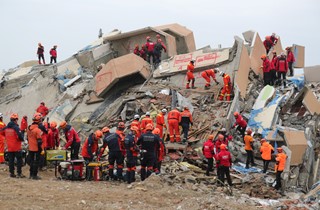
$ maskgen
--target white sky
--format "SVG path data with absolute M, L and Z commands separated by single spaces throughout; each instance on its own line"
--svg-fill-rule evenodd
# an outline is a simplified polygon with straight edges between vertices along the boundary
M 283 47 L 293 44 L 298 44 L 306 47 L 306 57 L 305 61 L 307 66 L 320 64 L 320 33 L 320 0 L 268 0 L 264 1 L 256 0 L 169 0 L 154 1 L 132 0 L 125 1 L 121 0 L 0 0 L 0 21 L 1 25 L 0 42 L 0 69 L 8 69 L 16 66 L 27 60 L 37 60 L 36 53 L 38 41 L 44 45 L 46 62 L 49 63 L 49 50 L 54 44 L 58 45 L 58 61 L 64 60 L 96 39 L 100 27 L 105 34 L 116 28 L 124 32 L 151 26 L 162 25 L 172 23 L 178 23 L 193 30 L 197 48 L 209 45 L 214 48 L 220 44 L 224 47 L 231 47 L 234 41 L 234 35 L 242 36 L 242 32 L 249 30 L 256 30 L 262 38 L 274 32 L 281 36 Z

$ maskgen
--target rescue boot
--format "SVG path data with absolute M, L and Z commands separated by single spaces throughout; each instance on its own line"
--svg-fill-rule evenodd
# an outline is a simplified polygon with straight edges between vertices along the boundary
M 131 171 L 127 171 L 126 174 L 127 183 L 130 184 L 131 184 L 132 180 L 131 179 Z
M 145 169 L 141 169 L 141 181 L 144 181 L 146 177 L 146 170 Z
M 135 182 L 135 171 L 130 171 L 130 178 L 131 182 Z
M 146 178 L 147 176 L 147 178 L 151 175 L 153 171 L 151 170 L 147 170 Z
M 117 168 L 117 180 L 119 181 L 123 181 L 123 175 L 122 172 L 123 174 L 123 169 L 121 168 Z
M 113 173 L 113 169 L 109 169 L 108 172 L 109 170 L 109 176 L 110 180 L 114 180 L 115 178 Z

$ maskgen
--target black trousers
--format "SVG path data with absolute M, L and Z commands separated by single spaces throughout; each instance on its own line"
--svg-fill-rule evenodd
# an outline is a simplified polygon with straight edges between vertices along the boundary
M 280 189 L 282 185 L 281 184 L 281 175 L 283 171 L 277 171 L 276 174 L 276 182 L 275 189 L 278 190 Z
M 57 57 L 55 57 L 51 56 L 50 60 L 50 64 L 52 64 L 52 62 L 57 63 L 57 60 L 56 62 Z
M 117 166 L 117 177 L 118 179 L 122 179 L 123 176 L 122 176 L 124 161 L 124 157 L 122 153 L 123 152 L 117 151 L 119 152 L 109 152 L 108 160 L 109 162 L 109 175 L 112 180 L 114 178 L 113 173 L 114 165 L 116 162 Z
M 254 161 L 253 152 L 252 150 L 246 150 L 247 154 L 246 167 L 250 167 L 249 166 L 250 161 L 252 165 L 254 165 Z
M 79 159 L 79 152 L 80 146 L 80 142 L 73 142 L 71 146 L 71 160 L 75 160 Z
M 227 180 L 227 181 L 230 186 L 232 186 L 232 183 L 230 173 L 229 167 L 225 166 L 219 166 L 219 175 L 220 175 L 219 179 L 223 184 L 226 176 Z
M 83 157 L 84 161 L 85 159 L 86 169 L 86 178 L 85 176 L 86 180 L 90 181 L 90 179 L 91 181 L 93 177 L 92 176 L 92 169 L 88 167 L 88 165 L 91 161 L 92 163 L 93 158 Z
M 213 171 L 213 158 L 207 158 L 208 164 L 206 172 L 206 175 L 209 176 L 209 172 L 212 171 Z
M 276 70 L 272 69 L 274 70 L 270 70 L 270 85 L 275 85 L 275 83 L 277 79 Z
M 270 85 L 270 72 L 265 72 L 263 73 L 264 85 L 267 86 L 265 85 Z
M 19 152 L 8 152 L 9 164 L 9 170 L 10 174 L 15 174 L 15 164 L 14 162 L 16 158 L 17 161 L 17 174 L 21 174 L 22 172 L 22 155 L 21 151 L 17 151 Z
M 154 154 L 144 154 L 143 158 L 141 160 L 141 178 L 142 182 L 143 180 L 151 175 L 153 171 L 153 167 L 156 160 L 156 158 Z
M 188 137 L 189 128 L 190 128 L 189 124 L 184 124 L 180 125 L 182 126 L 184 138 L 183 137 L 183 141 L 187 141 Z
M 283 82 L 284 86 L 285 88 L 286 86 L 286 72 L 278 72 L 278 75 L 279 85 L 282 85 Z M 281 78 L 282 76 L 282 80 Z
M 44 55 L 42 54 L 38 54 L 38 61 L 40 65 L 41 63 L 41 58 L 43 62 L 44 65 L 45 63 Z
M 246 127 L 242 127 L 238 125 L 237 128 L 237 129 L 241 134 L 243 138 L 245 135 Z
M 155 58 L 154 53 L 150 51 L 150 52 L 147 53 L 147 60 L 151 65 L 151 59 L 152 57 L 152 61 L 153 65 L 155 62 Z
M 270 160 L 263 160 L 263 173 L 266 173 L 267 172 Z
M 40 157 L 41 155 L 39 151 L 35 152 L 33 151 L 29 151 L 30 163 L 30 177 L 34 177 L 37 176 L 38 172 L 39 163 L 40 161 Z
M 293 76 L 294 75 L 293 62 L 288 62 L 288 67 L 290 71 L 290 76 Z

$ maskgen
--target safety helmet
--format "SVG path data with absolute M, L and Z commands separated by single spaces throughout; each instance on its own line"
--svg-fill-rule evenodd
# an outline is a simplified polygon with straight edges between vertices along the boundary
M 10 119 L 18 119 L 19 118 L 17 113 L 13 113 L 12 115 L 11 113 Z
M 102 129 L 102 133 L 105 133 L 110 132 L 110 129 L 107 127 L 103 127 Z
M 118 128 L 123 128 L 124 130 L 125 126 L 124 122 L 119 122 L 118 124 Z
M 266 139 L 264 138 L 260 140 L 261 143 L 266 142 Z
M 225 150 L 226 149 L 226 145 L 225 144 L 221 144 L 220 146 L 220 150 Z
M 141 47 L 144 48 L 145 46 L 145 44 L 142 44 Z
M 272 36 L 276 36 L 276 33 L 272 33 Z
M 29 118 L 25 115 L 22 117 L 25 119 Z
M 150 112 L 146 112 L 146 116 L 150 116 Z
M 186 110 L 189 110 L 189 107 L 188 106 L 184 106 L 185 111 Z
M 265 38 L 266 40 L 270 40 L 270 36 L 266 36 Z
M 140 129 L 136 126 L 131 126 L 130 130 L 133 131 L 138 132 L 139 130 Z
M 219 72 L 221 70 L 219 68 L 215 68 L 215 70 Z
M 96 130 L 98 131 L 94 131 L 96 132 L 94 133 L 96 138 L 100 138 L 104 135 L 103 134 L 100 130 Z
M 222 128 L 221 131 L 222 132 L 226 132 L 226 128 Z
M 146 40 L 149 40 L 150 38 L 150 36 L 148 36 L 147 35 Z
M 42 102 L 39 104 L 46 105 L 44 104 L 46 103 Z
M 161 36 L 158 34 L 157 33 L 156 38 L 160 39 Z
M 190 60 L 191 64 L 192 63 L 196 62 L 194 60 Z
M 3 114 L 1 112 L 0 114 L 0 118 L 3 118 Z
M 223 134 L 219 134 L 218 137 L 218 139 L 223 140 L 224 139 L 224 135 Z
M 139 48 L 139 45 L 137 44 L 136 43 L 135 48 Z
M 146 130 L 151 130 L 151 132 L 154 128 L 153 124 L 150 123 L 146 125 Z
M 285 56 L 285 53 L 283 52 L 282 51 L 280 55 L 282 56 Z
M 163 113 L 167 113 L 167 109 L 162 109 L 161 112 Z
M 261 57 L 261 59 L 265 59 L 267 57 L 266 54 L 262 54 Z
M 156 135 L 160 135 L 160 129 L 158 128 L 156 128 L 151 132 Z
M 238 117 L 239 116 L 239 112 L 234 112 L 234 117 Z
M 208 138 L 209 140 L 213 140 L 214 139 L 214 135 L 209 135 Z
M 140 119 L 140 117 L 137 113 L 135 116 L 134 114 L 134 118 L 135 120 Z
M 282 152 L 283 151 L 282 147 L 278 147 L 277 150 L 278 152 Z
M 273 50 L 272 53 L 275 54 L 277 53 L 276 50 Z
M 60 124 L 60 126 L 63 130 L 67 125 L 67 122 L 66 121 L 62 121 Z
M 248 134 L 246 135 L 251 135 L 252 133 L 252 131 L 249 127 L 246 132 Z
M 224 72 L 222 71 L 220 71 L 219 75 L 222 76 L 224 76 Z
M 56 128 L 57 124 L 55 121 L 51 121 L 53 122 L 50 122 L 50 127 L 52 128 Z
M 42 115 L 39 113 L 35 113 L 32 120 L 35 122 L 39 122 L 42 118 Z

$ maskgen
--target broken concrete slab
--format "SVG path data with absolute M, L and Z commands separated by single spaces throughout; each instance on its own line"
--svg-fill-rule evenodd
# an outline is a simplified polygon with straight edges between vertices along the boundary
M 66 83 L 64 85 L 66 88 L 70 86 L 75 82 L 81 78 L 81 75 L 78 75 L 76 76 L 70 80 Z
M 59 105 L 52 109 L 49 113 L 47 117 L 51 120 L 49 121 L 56 121 L 58 125 L 63 121 L 68 120 L 68 117 L 69 119 L 71 115 L 73 110 L 74 110 L 79 102 L 68 100 L 70 99 L 66 99 Z
M 308 87 L 308 89 L 304 97 L 302 102 L 303 104 L 312 115 L 316 114 L 320 114 L 320 103 L 317 99 L 314 93 Z
M 309 83 L 312 82 L 320 82 L 320 65 L 315 65 L 317 66 L 309 66 L 304 68 L 304 73 L 305 81 Z
M 73 56 L 68 59 L 59 63 L 57 66 L 57 74 L 60 75 L 64 75 L 65 77 L 70 79 L 77 75 L 81 73 L 81 67 L 79 63 L 75 57 Z
M 290 149 L 292 153 L 291 160 L 291 165 L 298 165 L 302 163 L 303 161 L 303 157 L 305 153 L 307 146 L 307 140 L 305 136 L 304 131 L 298 131 L 286 130 L 287 129 L 283 130 L 285 140 L 289 149 Z
M 255 72 L 255 74 L 262 76 L 262 71 L 260 68 L 262 64 L 261 56 L 262 54 L 266 54 L 266 50 L 260 37 L 258 33 L 256 33 L 254 37 L 253 42 L 251 46 L 252 48 L 250 54 L 251 65 L 251 69 Z
M 253 110 L 257 110 L 263 108 L 275 95 L 275 88 L 273 86 L 267 85 L 260 91 L 260 93 L 258 97 L 255 102 L 255 103 L 252 108 Z
M 29 67 L 19 68 L 14 71 L 14 72 L 10 74 L 6 74 L 6 80 L 12 80 L 28 74 L 31 72 L 33 67 L 31 66 Z
M 255 33 L 255 31 L 251 30 L 249 30 L 242 33 L 242 34 L 246 42 L 250 44 L 250 46 L 253 41 Z
M 104 101 L 104 99 L 97 96 L 95 92 L 93 91 L 89 93 L 89 97 L 86 101 L 85 103 L 87 104 L 91 104 L 98 103 Z
M 295 59 L 296 60 L 293 65 L 294 65 L 295 68 L 304 68 L 305 66 L 305 48 L 304 46 L 296 45 L 294 44 L 292 47 L 292 52 L 294 53 Z

